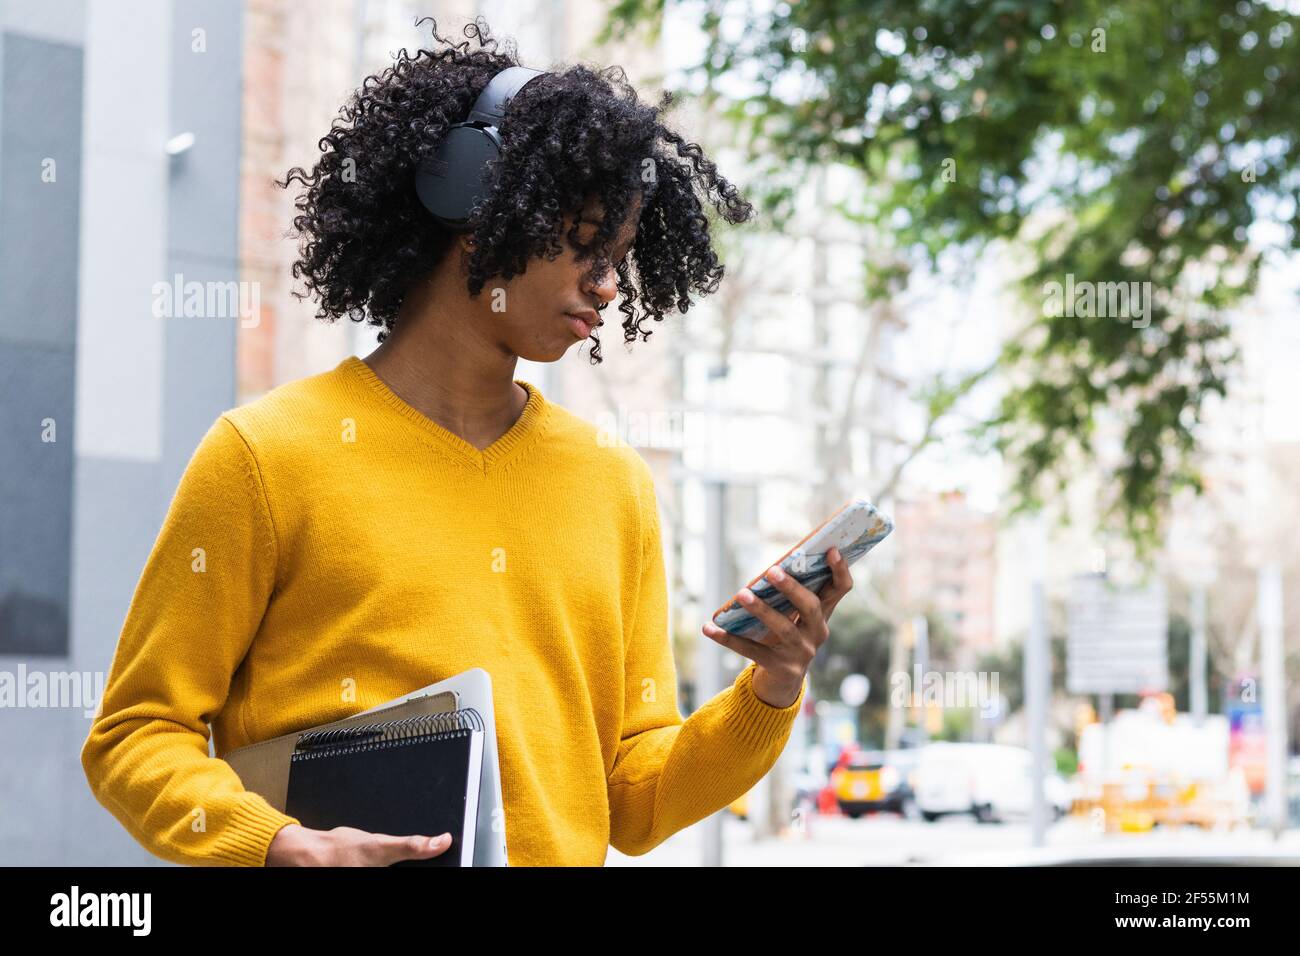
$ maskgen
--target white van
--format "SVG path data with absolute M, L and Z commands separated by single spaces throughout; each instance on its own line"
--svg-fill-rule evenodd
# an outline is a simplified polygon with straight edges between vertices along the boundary
M 921 748 L 913 779 L 916 803 L 924 819 L 931 822 L 947 814 L 969 813 L 982 822 L 1028 817 L 1032 798 L 1032 755 L 1026 748 L 989 744 L 936 742 Z M 1050 771 L 1044 782 L 1045 796 L 1054 820 L 1069 812 L 1071 801 L 1068 784 L 1058 774 Z

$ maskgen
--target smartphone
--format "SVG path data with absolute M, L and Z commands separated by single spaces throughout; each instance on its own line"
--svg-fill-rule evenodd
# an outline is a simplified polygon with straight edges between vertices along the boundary
M 827 562 L 826 553 L 831 547 L 837 547 L 849 566 L 893 531 L 893 522 L 866 500 L 854 499 L 846 503 L 793 547 L 775 564 L 808 589 L 817 594 L 831 580 L 833 572 Z M 734 635 L 755 638 L 763 633 L 765 625 L 754 617 L 734 596 L 712 615 L 713 624 Z M 760 574 L 746 585 L 757 597 L 782 614 L 788 615 L 794 607 L 788 597 Z

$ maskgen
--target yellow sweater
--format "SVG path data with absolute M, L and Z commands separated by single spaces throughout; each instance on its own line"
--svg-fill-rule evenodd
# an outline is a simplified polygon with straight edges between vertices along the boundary
M 805 692 L 787 708 L 775 708 L 754 695 L 752 663 L 724 690 L 685 720 L 678 711 L 659 516 L 651 470 L 632 447 L 606 441 L 597 429 L 521 382 L 531 395 L 516 425 L 482 452 L 403 401 L 358 358 L 348 357 L 333 370 L 289 383 L 216 418 L 187 466 L 129 607 L 98 714 L 80 755 L 95 797 L 153 854 L 181 864 L 262 866 L 275 832 L 295 820 L 245 788 L 222 755 L 237 747 L 354 714 L 470 668 L 483 667 L 493 679 L 508 851 L 512 865 L 601 865 L 610 846 L 638 855 L 739 797 L 765 774 L 784 747 Z M 209 723 L 217 759 L 208 756 Z

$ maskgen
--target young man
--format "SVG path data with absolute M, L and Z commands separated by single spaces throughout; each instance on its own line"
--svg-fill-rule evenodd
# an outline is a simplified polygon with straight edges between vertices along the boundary
M 826 617 L 852 585 L 846 565 L 834 554 L 834 578 L 819 598 L 788 579 L 778 582 L 799 610 L 789 618 L 756 603 L 769 632 L 758 643 L 732 637 L 707 623 L 703 633 L 754 661 L 729 687 L 685 720 L 677 709 L 659 518 L 651 472 L 640 456 L 513 377 L 518 357 L 552 362 L 603 325 L 598 313 L 621 293 L 626 341 L 651 335 L 639 323 L 715 289 L 723 271 L 712 250 L 697 188 L 733 223 L 752 211 L 695 146 L 664 127 L 614 71 L 576 67 L 530 80 L 508 104 L 491 185 L 462 232 L 434 220 L 414 187 L 414 173 L 497 73 L 516 64 L 480 36 L 480 50 L 421 51 L 367 81 L 328 134 L 313 172 L 289 171 L 305 187 L 294 223 L 305 240 L 294 273 L 320 302 L 320 318 L 348 317 L 381 325 L 378 349 L 219 415 L 187 467 L 130 606 L 98 716 L 81 753 L 96 797 L 151 851 L 172 861 L 203 865 L 381 865 L 443 853 L 448 836 L 310 830 L 245 788 L 222 755 L 237 747 L 351 715 L 475 666 L 492 675 L 509 853 L 512 865 L 602 864 L 609 846 L 638 855 L 746 793 L 779 756 L 801 703 L 807 666 L 827 634 Z M 217 759 L 207 755 L 210 723 Z

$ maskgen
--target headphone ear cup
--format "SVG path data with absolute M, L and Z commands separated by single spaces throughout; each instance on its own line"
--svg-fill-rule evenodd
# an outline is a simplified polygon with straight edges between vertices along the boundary
M 434 153 L 420 164 L 415 175 L 415 188 L 421 203 L 432 216 L 446 227 L 454 229 L 465 227 L 475 203 L 487 194 L 489 186 L 487 179 L 489 162 L 500 155 L 499 141 L 492 131 L 465 125 L 457 125 L 450 129 Z

